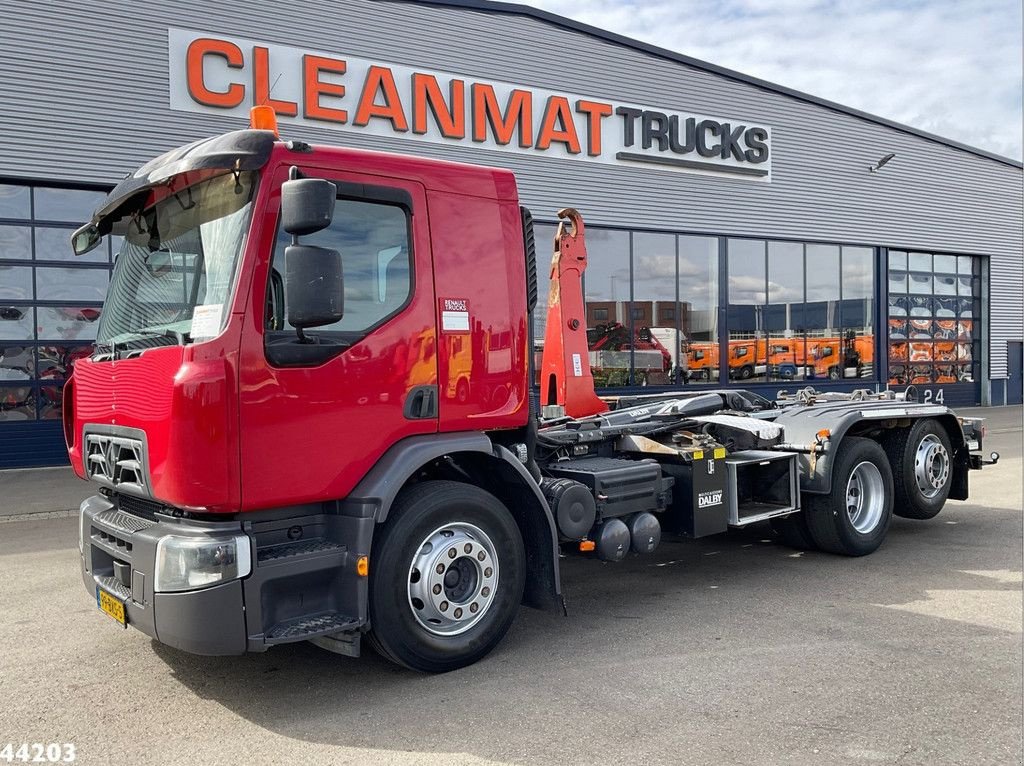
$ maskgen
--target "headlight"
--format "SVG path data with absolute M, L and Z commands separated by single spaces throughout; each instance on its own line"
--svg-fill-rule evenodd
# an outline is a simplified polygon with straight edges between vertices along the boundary
M 192 590 L 247 576 L 251 570 L 251 545 L 247 536 L 199 538 L 194 537 L 164 536 L 157 544 L 154 590 L 158 592 L 172 592 Z

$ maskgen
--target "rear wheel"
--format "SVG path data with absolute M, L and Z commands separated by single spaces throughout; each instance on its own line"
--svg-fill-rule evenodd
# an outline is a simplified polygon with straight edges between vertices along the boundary
M 412 669 L 427 672 L 445 672 L 469 665 L 485 656 L 499 643 L 512 623 L 522 597 L 525 579 L 524 547 L 518 527 L 505 506 L 492 495 L 475 486 L 447 481 L 428 481 L 402 491 L 374 540 L 369 590 L 370 642 L 383 656 Z
M 949 437 L 945 430 L 937 421 L 930 420 L 918 420 L 910 429 L 901 429 L 893 433 L 885 443 L 885 450 L 893 467 L 894 483 L 894 513 L 901 517 L 924 520 L 932 518 L 940 512 L 948 497 L 952 481 L 952 450 Z
M 811 496 L 805 511 L 811 538 L 821 550 L 843 555 L 858 556 L 872 553 L 882 544 L 891 521 L 893 502 L 893 479 L 885 451 L 873 440 L 857 437 L 847 437 L 841 444 L 832 467 L 831 491 L 826 495 Z

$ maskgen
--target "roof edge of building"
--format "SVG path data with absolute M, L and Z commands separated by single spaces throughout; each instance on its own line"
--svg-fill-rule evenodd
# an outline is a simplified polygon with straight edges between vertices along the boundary
M 380 2 L 398 2 L 451 7 L 482 12 L 525 16 L 581 33 L 734 80 L 887 127 L 978 156 L 1020 169 L 1024 168 L 1021 161 L 935 134 L 883 117 L 701 60 L 686 55 L 524 4 L 505 2 L 501 0 L 376 0 Z

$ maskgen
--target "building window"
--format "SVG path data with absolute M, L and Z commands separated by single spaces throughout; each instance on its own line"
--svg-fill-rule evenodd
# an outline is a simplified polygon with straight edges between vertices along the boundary
M 728 287 L 728 369 L 731 380 L 787 382 L 792 380 L 866 378 L 875 375 L 874 310 L 874 249 L 865 247 L 738 239 L 727 241 Z
M 87 255 L 75 258 L 68 243 L 73 230 L 89 219 L 105 195 L 100 191 L 0 183 L 0 423 L 61 418 L 62 388 L 75 360 L 90 354 L 110 274 L 112 237 Z
M 980 304 L 980 258 L 975 257 L 891 250 L 888 259 L 888 329 L 889 383 L 893 385 L 922 384 L 944 384 L 975 381 L 979 378 Z
M 631 334 L 633 322 L 628 311 L 631 299 L 630 260 L 630 233 L 623 231 L 587 227 L 588 266 L 584 276 L 584 294 L 589 316 L 587 330 L 590 365 L 597 387 L 616 387 L 629 385 L 631 381 L 633 343 Z M 595 321 L 590 309 L 607 311 L 607 319 L 599 322 Z

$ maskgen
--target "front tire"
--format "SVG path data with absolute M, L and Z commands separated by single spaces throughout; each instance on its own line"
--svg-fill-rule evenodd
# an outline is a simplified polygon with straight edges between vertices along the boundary
M 811 496 L 805 511 L 810 534 L 817 547 L 824 551 L 843 555 L 860 556 L 872 553 L 882 544 L 891 522 L 893 503 L 893 479 L 886 454 L 880 445 L 870 439 L 858 437 L 847 437 L 841 444 L 832 467 L 831 491 L 826 495 Z
M 894 513 L 901 517 L 922 520 L 931 519 L 941 511 L 948 497 L 952 482 L 952 449 L 949 437 L 944 428 L 934 420 L 918 420 L 911 428 L 897 431 L 883 444 L 893 469 L 895 497 Z
M 370 643 L 385 657 L 416 671 L 441 673 L 465 667 L 484 657 L 501 641 L 516 615 L 525 584 L 525 555 L 520 531 L 508 510 L 497 498 L 476 486 L 448 481 L 427 481 L 405 489 L 399 495 L 374 540 L 369 587 Z

